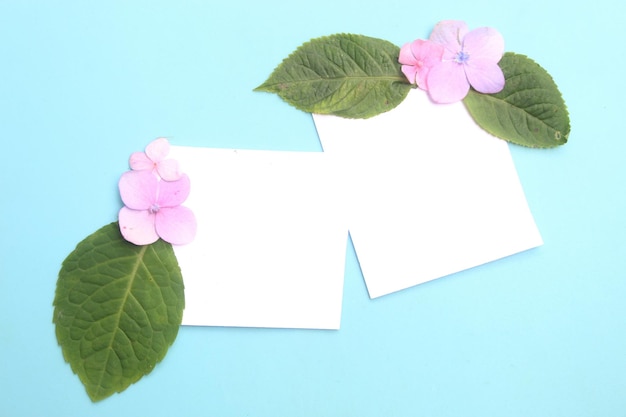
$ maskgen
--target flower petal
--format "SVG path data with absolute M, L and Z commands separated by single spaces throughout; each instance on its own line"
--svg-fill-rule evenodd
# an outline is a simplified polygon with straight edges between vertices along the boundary
M 161 238 L 166 241 L 173 244 L 180 245 L 189 243 L 195 238 L 197 226 L 195 216 L 189 208 L 181 206 L 176 207 L 160 209 L 156 215 L 155 222 L 156 231 Z
M 158 238 L 155 227 L 155 215 L 146 210 L 133 210 L 126 207 L 121 208 L 118 216 L 120 231 L 123 237 L 128 241 L 137 245 L 147 245 L 155 242 Z
M 416 65 L 418 62 L 413 53 L 412 46 L 413 43 L 407 43 L 401 47 L 399 55 L 398 62 L 404 65 Z
M 416 80 L 418 69 L 418 67 L 414 65 L 402 65 L 401 68 L 402 73 L 404 74 L 408 81 L 412 84 L 416 84 Z
M 463 39 L 468 32 L 468 27 L 465 22 L 456 20 L 445 20 L 436 24 L 429 38 L 430 41 L 443 45 L 446 50 L 444 55 L 444 59 L 452 59 L 461 49 Z
M 130 155 L 129 162 L 130 168 L 133 170 L 152 170 L 156 164 L 143 152 L 136 152 Z
M 160 181 L 157 201 L 158 207 L 175 207 L 181 205 L 188 197 L 190 190 L 190 182 L 187 175 L 183 174 L 178 181 Z
M 170 150 L 170 146 L 168 140 L 164 138 L 158 138 L 147 145 L 145 154 L 154 162 L 158 162 L 164 159 L 168 155 Z
M 500 92 L 504 88 L 505 82 L 504 74 L 498 64 L 488 60 L 482 60 L 470 59 L 465 67 L 465 72 L 468 80 L 472 87 L 479 92 L 489 94 Z
M 413 84 L 415 83 L 416 75 L 418 68 L 417 66 L 418 62 L 412 52 L 412 47 L 411 43 L 406 43 L 400 50 L 398 61 L 402 65 L 401 69 L 404 74 L 410 83 Z
M 164 159 L 157 164 L 157 171 L 159 175 L 163 180 L 168 181 L 175 181 L 180 179 L 182 175 L 180 171 L 179 164 L 177 160 L 171 159 Z
M 469 62 L 476 59 L 489 61 L 496 63 L 500 61 L 504 52 L 504 40 L 501 34 L 495 29 L 487 27 L 474 29 L 465 36 L 463 40 L 463 48 L 469 55 Z
M 121 197 L 123 202 L 128 208 L 136 210 L 146 210 L 155 202 L 158 188 L 158 180 L 155 175 L 148 171 L 126 171 L 120 178 L 118 185 Z
M 446 61 L 430 69 L 427 80 L 428 92 L 432 100 L 438 103 L 453 103 L 461 100 L 468 94 L 470 85 L 465 75 L 464 66 L 453 61 Z

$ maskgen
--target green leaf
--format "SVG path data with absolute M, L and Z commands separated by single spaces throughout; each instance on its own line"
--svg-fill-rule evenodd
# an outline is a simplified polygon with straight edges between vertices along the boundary
M 98 401 L 123 390 L 150 372 L 164 356 L 176 337 L 181 323 L 184 304 L 184 291 L 182 277 L 172 246 L 161 240 L 147 246 L 136 246 L 124 240 L 120 233 L 118 223 L 111 223 L 97 231 L 78 244 L 76 248 L 66 259 L 59 274 L 54 302 L 54 319 L 57 338 L 65 358 L 84 385 L 92 401 Z
M 403 101 L 412 87 L 401 72 L 401 66 L 398 61 L 400 48 L 384 40 L 353 34 L 336 34 L 314 39 L 302 45 L 279 65 L 267 80 L 254 90 L 275 93 L 290 104 L 303 111 L 320 114 L 331 114 L 347 118 L 367 118 L 391 110 Z
M 465 105 L 476 122 L 486 131 L 509 142 L 530 147 L 550 148 L 566 143 L 570 132 L 570 123 L 567 108 L 559 90 L 548 72 L 526 56 L 506 52 L 499 64 L 504 73 L 506 82 L 503 90 L 496 94 L 483 94 L 471 90 L 464 100 Z

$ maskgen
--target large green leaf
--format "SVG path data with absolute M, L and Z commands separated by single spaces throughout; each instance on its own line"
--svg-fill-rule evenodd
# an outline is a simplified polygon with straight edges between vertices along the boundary
M 76 248 L 66 259 L 59 274 L 54 302 L 55 307 L 53 320 L 56 325 L 56 334 L 65 358 L 84 385 L 88 394 L 93 401 L 98 401 L 123 390 L 150 372 L 164 356 L 176 337 L 181 323 L 184 304 L 184 290 L 181 272 L 171 245 L 161 240 L 146 246 L 136 246 L 122 239 L 117 222 L 100 229 L 78 244 Z
M 504 89 L 496 94 L 481 94 L 472 90 L 463 101 L 476 122 L 489 133 L 513 143 L 530 147 L 549 148 L 566 143 L 570 132 L 570 124 L 568 112 L 562 96 L 552 78 L 541 66 L 525 56 L 507 52 L 499 63 L 504 73 L 506 81 Z
M 347 118 L 367 118 L 391 110 L 402 102 L 412 87 L 402 73 L 398 59 L 400 48 L 387 41 L 355 34 L 337 34 L 314 39 L 302 45 L 279 65 L 265 82 L 254 90 L 275 93 L 290 104 L 303 111 L 321 114 L 331 114 Z

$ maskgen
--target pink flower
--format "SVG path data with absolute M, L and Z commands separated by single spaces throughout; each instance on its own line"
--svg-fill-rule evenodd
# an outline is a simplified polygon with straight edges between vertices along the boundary
M 444 47 L 443 60 L 429 69 L 427 79 L 427 89 L 432 100 L 439 103 L 449 103 L 462 100 L 469 91 L 470 85 L 480 93 L 497 93 L 503 89 L 505 81 L 503 73 L 498 64 L 504 52 L 504 40 L 500 33 L 492 28 L 484 27 L 469 31 L 467 26 L 463 21 L 450 21 L 439 22 L 431 34 L 429 40 Z
M 177 161 L 172 159 L 166 159 L 166 156 L 169 154 L 170 148 L 169 142 L 164 138 L 158 138 L 150 143 L 146 148 L 145 152 L 136 152 L 131 155 L 129 162 L 131 169 L 140 171 L 147 170 L 157 173 L 163 179 L 167 181 L 174 181 L 180 179 L 182 174 L 179 170 L 179 166 Z
M 401 69 L 411 84 L 416 84 L 421 88 L 426 90 L 427 86 L 426 81 L 430 68 L 440 63 L 444 52 L 444 46 L 424 40 L 418 39 L 411 43 L 407 43 L 400 49 L 399 61 L 402 65 Z
M 147 245 L 156 241 L 159 237 L 172 244 L 185 244 L 190 242 L 194 239 L 196 231 L 196 220 L 192 211 L 181 205 L 189 195 L 190 183 L 188 176 L 182 175 L 177 181 L 163 181 L 149 171 L 128 171 L 121 176 L 119 183 L 119 188 L 122 200 L 125 205 L 120 211 L 118 218 L 121 233 L 126 240 L 137 245 Z

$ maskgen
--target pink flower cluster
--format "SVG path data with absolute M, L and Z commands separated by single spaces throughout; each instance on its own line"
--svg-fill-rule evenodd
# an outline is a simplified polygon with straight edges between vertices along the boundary
M 504 52 L 504 40 L 500 33 L 492 28 L 484 27 L 470 31 L 465 22 L 452 20 L 438 22 L 428 40 L 418 40 L 404 45 L 400 52 L 399 61 L 402 65 L 402 71 L 410 82 L 427 91 L 433 101 L 439 103 L 450 103 L 462 100 L 469 92 L 470 86 L 480 93 L 497 93 L 503 89 L 505 81 L 503 73 L 498 64 Z
M 190 189 L 190 182 L 188 176 L 180 172 L 178 162 L 172 159 L 166 158 L 170 151 L 169 142 L 163 138 L 159 138 L 150 143 L 146 148 L 145 152 L 137 152 L 132 154 L 129 161 L 131 170 L 122 174 L 118 184 L 121 197 L 124 205 L 119 212 L 118 219 L 121 233 L 126 240 L 137 245 L 147 245 L 155 242 L 160 238 L 172 244 L 185 244 L 190 242 L 194 239 L 196 232 L 196 220 L 192 211 L 188 208 L 180 205 L 187 199 Z

